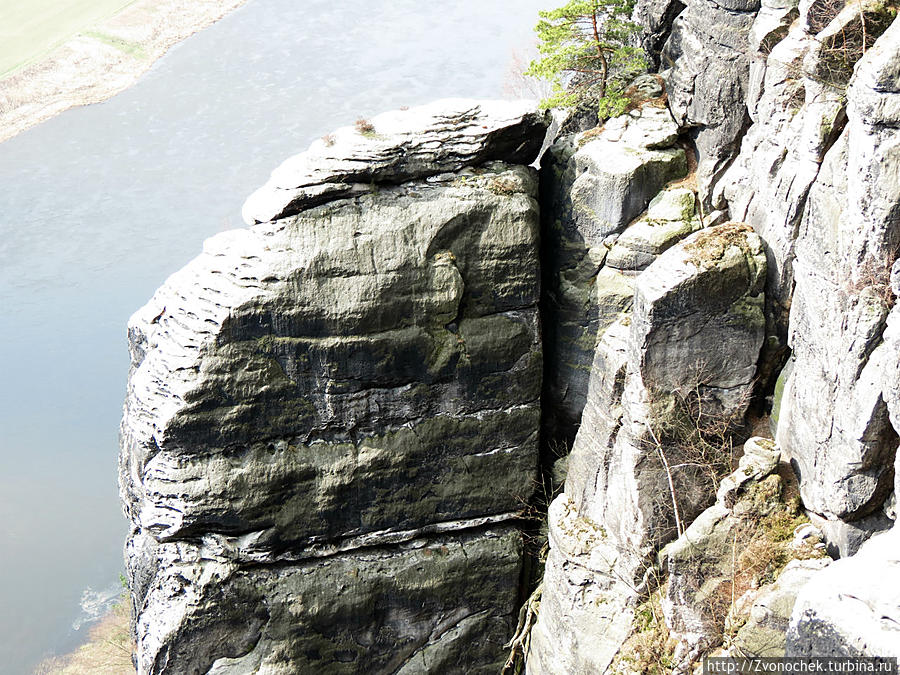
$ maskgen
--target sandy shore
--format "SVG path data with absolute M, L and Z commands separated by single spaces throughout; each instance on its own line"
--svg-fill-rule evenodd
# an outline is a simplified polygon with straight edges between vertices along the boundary
M 0 143 L 24 130 L 72 107 L 103 101 L 135 83 L 144 72 L 173 45 L 212 23 L 239 6 L 247 0 L 138 0 L 109 19 L 67 40 L 42 60 L 0 80 Z

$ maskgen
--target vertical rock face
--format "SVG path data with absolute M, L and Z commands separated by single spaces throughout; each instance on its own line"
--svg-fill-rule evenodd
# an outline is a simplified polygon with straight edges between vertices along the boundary
M 900 163 L 896 134 L 900 94 L 896 85 L 900 64 L 900 24 L 895 23 L 859 61 L 848 91 L 848 122 L 839 140 L 827 155 L 806 206 L 796 247 L 794 270 L 796 285 L 790 319 L 790 339 L 795 362 L 783 396 L 778 436 L 800 475 L 803 500 L 807 508 L 834 522 L 857 521 L 878 513 L 893 487 L 897 433 L 890 420 L 886 400 L 890 394 L 882 378 L 891 350 L 884 337 L 888 311 L 894 300 L 890 285 L 890 268 L 900 245 L 900 191 L 896 168 Z
M 787 637 L 787 651 L 788 655 L 885 656 L 900 657 L 900 587 L 895 583 L 900 573 L 900 527 L 895 523 L 889 531 L 874 536 L 863 544 L 855 555 L 838 561 L 828 569 L 815 576 L 802 590 L 795 605 Z M 882 343 L 871 358 L 879 363 L 878 381 L 886 403 L 891 422 L 895 429 L 900 426 L 900 310 L 896 306 L 888 317 Z M 900 456 L 897 456 L 893 468 L 895 495 L 900 493 Z
M 686 7 L 673 22 L 671 34 L 662 53 L 660 68 L 665 69 L 669 106 L 679 126 L 693 130 L 699 161 L 697 180 L 701 198 L 708 203 L 712 186 L 736 155 L 742 134 L 749 122 L 746 103 L 749 81 L 748 38 L 760 0 L 730 0 L 718 3 L 707 0 L 687 0 Z
M 544 219 L 542 243 L 545 269 L 544 326 L 546 367 L 545 400 L 549 435 L 571 441 L 580 419 L 587 392 L 589 374 L 598 332 L 630 304 L 633 293 L 630 282 L 620 274 L 605 274 L 607 252 L 619 233 L 647 207 L 649 201 L 667 182 L 686 173 L 684 150 L 674 147 L 678 130 L 667 109 L 648 104 L 631 114 L 609 121 L 596 138 L 584 134 L 559 140 L 542 158 L 541 189 Z M 691 222 L 693 207 L 689 216 L 664 214 L 674 220 Z
M 890 531 L 874 536 L 862 546 L 856 555 L 836 562 L 816 575 L 802 589 L 797 599 L 787 634 L 787 656 L 871 656 L 900 658 L 900 593 L 895 582 L 900 572 L 900 528 L 894 526 Z
M 743 140 L 740 154 L 717 186 L 714 201 L 722 207 L 721 194 L 725 197 L 732 216 L 752 224 L 768 244 L 771 333 L 784 342 L 792 287 L 792 266 L 798 227 L 809 190 L 818 173 L 824 155 L 842 128 L 844 117 L 840 91 L 815 75 L 824 43 L 814 35 L 821 25 L 810 26 L 808 13 L 812 5 L 808 3 L 801 7 L 803 14 L 797 21 L 798 9 L 778 2 L 765 2 L 753 25 L 749 45 L 753 58 L 750 73 L 749 111 L 753 123 Z
M 900 425 L 900 310 L 894 305 L 899 294 L 895 261 L 900 243 L 900 196 L 897 124 L 900 120 L 900 22 L 895 21 L 857 64 L 847 94 L 847 125 L 835 147 L 830 150 L 808 202 L 797 247 L 795 299 L 791 314 L 791 340 L 799 370 L 788 379 L 779 431 L 801 474 L 804 503 L 827 518 L 824 529 L 843 555 L 854 553 L 866 535 L 887 525 L 896 517 L 888 493 L 900 494 L 900 458 L 896 455 Z M 895 581 L 900 573 L 900 529 L 896 523 L 888 532 L 872 537 L 858 552 L 817 574 L 799 593 L 787 637 L 787 655 L 900 656 L 900 602 Z
M 900 24 L 883 4 L 777 0 L 716 3 L 640 1 L 635 15 L 648 29 L 645 44 L 652 48 L 672 27 L 660 60 L 674 122 L 695 139 L 699 158 L 697 182 L 702 202 L 748 225 L 701 231 L 644 266 L 647 240 L 637 224 L 584 247 L 586 276 L 560 274 L 560 280 L 590 278 L 595 289 L 578 297 L 599 332 L 581 424 L 568 465 L 565 493 L 552 503 L 549 515 L 550 550 L 528 667 L 530 673 L 605 673 L 632 627 L 631 612 L 647 583 L 648 556 L 701 511 L 710 489 L 688 472 L 663 433 L 678 392 L 698 379 L 713 410 L 739 414 L 754 376 L 769 387 L 790 346 L 794 361 L 780 401 L 777 437 L 798 478 L 802 504 L 835 553 L 851 556 L 865 539 L 895 520 L 900 377 L 894 303 L 900 292 L 900 194 L 897 126 L 900 121 Z M 759 649 L 784 629 L 796 597 L 787 646 L 780 637 L 776 649 L 791 654 L 894 654 L 898 643 L 896 597 L 878 592 L 873 579 L 893 579 L 897 572 L 895 529 L 875 537 L 855 556 L 823 569 L 827 560 L 794 565 L 758 599 L 742 639 Z M 680 634 L 682 668 L 712 639 L 695 597 L 678 591 L 704 582 L 706 570 L 694 569 L 676 556 L 670 562 L 668 629 Z M 683 254 L 708 235 L 745 262 L 695 275 Z M 732 506 L 707 511 L 689 532 L 715 528 Z M 578 378 L 550 368 L 547 382 L 574 383 Z M 735 331 L 727 337 L 705 333 L 712 325 Z M 593 324 L 582 323 L 575 335 L 592 337 Z M 758 364 L 765 324 L 768 342 Z M 742 232 L 746 247 L 729 240 Z M 765 321 L 761 292 L 766 283 Z
M 846 124 L 846 86 L 853 67 L 851 55 L 859 45 L 845 45 L 845 36 L 854 36 L 859 30 L 860 11 L 865 15 L 870 41 L 886 26 L 874 3 L 850 4 L 843 9 L 823 2 L 784 3 L 776 0 L 764 2 L 751 30 L 749 48 L 753 58 L 750 73 L 749 110 L 753 123 L 743 140 L 740 154 L 714 190 L 713 201 L 718 208 L 730 207 L 731 217 L 750 222 L 767 243 L 769 262 L 768 299 L 769 332 L 773 342 L 771 357 L 778 361 L 777 351 L 785 346 L 794 281 L 793 266 L 801 220 L 812 185 L 817 178 L 826 152 L 832 147 Z M 822 175 L 823 186 L 831 179 Z
M 697 465 L 684 455 L 685 449 L 666 433 L 684 400 L 694 394 L 724 417 L 743 416 L 763 335 L 763 288 L 766 266 L 762 243 L 747 225 L 729 224 L 702 230 L 664 252 L 635 279 L 633 310 L 608 327 L 596 348 L 586 406 L 569 464 L 565 491 L 551 506 L 549 517 L 551 547 L 545 575 L 540 618 L 536 626 L 528 666 L 530 673 L 603 673 L 632 629 L 633 603 L 644 584 L 643 577 L 654 549 L 674 537 L 680 519 L 688 520 L 705 508 L 713 491 L 706 475 L 691 468 Z
M 222 234 L 206 242 L 203 254 L 171 278 L 129 323 L 132 363 L 122 431 L 120 490 L 132 527 L 126 552 L 136 615 L 139 673 L 426 672 L 451 663 L 469 672 L 496 671 L 515 607 L 521 562 L 521 537 L 509 521 L 534 489 L 542 367 L 537 308 L 539 283 L 537 181 L 533 170 L 513 164 L 534 159 L 546 122 L 524 105 L 450 101 L 373 119 L 371 129 L 344 129 L 283 166 L 244 209 L 251 228 Z

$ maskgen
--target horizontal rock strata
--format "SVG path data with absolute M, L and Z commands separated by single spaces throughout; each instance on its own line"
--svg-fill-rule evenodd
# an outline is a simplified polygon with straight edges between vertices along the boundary
M 338 189 L 325 204 L 290 198 L 290 208 L 270 212 L 280 218 L 209 239 L 201 255 L 173 276 L 129 322 L 132 366 L 122 428 L 121 492 L 132 526 L 127 556 L 135 606 L 139 673 L 236 672 L 425 672 L 442 663 L 467 663 L 467 673 L 495 666 L 515 608 L 522 539 L 512 526 L 489 526 L 514 517 L 535 489 L 542 366 L 537 304 L 539 287 L 537 179 L 533 169 L 497 161 L 460 169 L 486 158 L 531 162 L 542 140 L 544 119 L 524 106 L 452 101 L 396 115 L 398 129 L 406 118 L 419 133 L 381 139 L 360 138 L 334 143 L 335 160 L 379 181 L 350 197 Z M 287 165 L 319 168 L 316 148 Z M 408 180 L 415 173 L 438 174 Z

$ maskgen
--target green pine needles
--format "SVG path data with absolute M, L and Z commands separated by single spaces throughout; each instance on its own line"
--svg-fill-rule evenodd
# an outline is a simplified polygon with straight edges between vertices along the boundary
M 551 95 L 541 101 L 541 108 L 573 107 L 591 100 L 597 100 L 599 118 L 604 119 L 621 114 L 629 103 L 624 91 L 626 82 L 646 70 L 647 64 L 643 51 L 631 44 L 641 28 L 630 20 L 635 0 L 571 0 L 558 9 L 540 12 L 541 19 L 535 29 L 540 41 L 538 49 L 541 56 L 530 64 L 524 75 L 549 81 L 553 88 Z

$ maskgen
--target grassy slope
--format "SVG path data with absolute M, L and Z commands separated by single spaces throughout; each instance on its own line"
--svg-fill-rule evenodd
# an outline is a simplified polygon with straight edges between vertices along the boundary
M 134 0 L 0 0 L 0 77 L 8 74 L 14 70 L 35 60 L 69 37 L 126 7 Z

